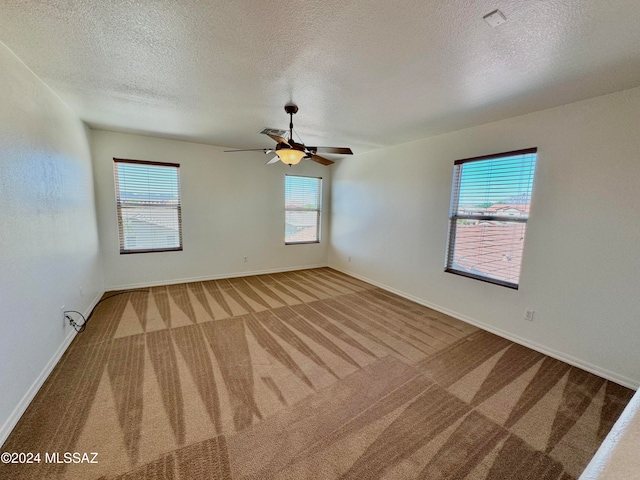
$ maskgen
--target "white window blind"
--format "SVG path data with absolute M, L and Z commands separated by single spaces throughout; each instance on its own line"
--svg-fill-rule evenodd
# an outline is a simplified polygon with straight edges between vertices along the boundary
M 454 167 L 450 215 L 449 238 L 445 271 L 478 279 L 517 289 L 519 283 L 526 227 L 529 216 L 537 153 L 537 148 L 523 150 L 456 161 Z
M 182 250 L 181 213 L 179 163 L 175 164 L 132 160 L 114 159 L 114 171 L 116 192 L 120 253 L 137 253 Z
M 319 243 L 320 236 L 321 200 L 322 178 L 286 175 L 285 180 L 285 244 Z

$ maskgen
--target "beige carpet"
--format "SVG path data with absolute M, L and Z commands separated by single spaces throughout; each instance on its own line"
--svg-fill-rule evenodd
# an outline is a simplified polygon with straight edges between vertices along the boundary
M 7 452 L 41 452 L 41 464 L 0 466 L 1 479 L 73 478 L 172 479 L 500 479 L 576 479 L 632 395 L 630 390 L 325 267 L 302 271 L 168 286 L 114 296 L 98 306 L 86 331 L 76 338 L 1 450 Z M 97 464 L 45 463 L 45 452 L 97 452 Z

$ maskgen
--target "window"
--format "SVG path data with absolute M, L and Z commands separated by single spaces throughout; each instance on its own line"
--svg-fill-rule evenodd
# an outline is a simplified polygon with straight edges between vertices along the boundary
M 182 250 L 181 213 L 179 165 L 175 164 L 130 160 L 114 159 L 114 169 L 119 235 L 120 253 L 140 253 Z
M 285 180 L 285 244 L 319 243 L 320 237 L 321 197 L 322 183 L 322 178 L 286 175 Z
M 445 271 L 518 289 L 526 226 L 529 215 L 537 148 L 523 150 L 456 161 L 454 167 L 450 216 L 448 248 Z

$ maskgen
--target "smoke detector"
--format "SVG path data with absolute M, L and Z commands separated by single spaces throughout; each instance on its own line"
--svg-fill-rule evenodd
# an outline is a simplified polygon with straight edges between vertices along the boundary
M 506 17 L 497 9 L 482 17 L 490 26 L 494 28 L 506 22 Z

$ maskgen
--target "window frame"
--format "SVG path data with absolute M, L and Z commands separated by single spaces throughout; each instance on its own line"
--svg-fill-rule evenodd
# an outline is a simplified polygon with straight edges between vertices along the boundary
M 321 222 L 322 216 L 323 178 L 321 177 L 306 175 L 297 175 L 285 174 L 285 197 L 284 201 L 285 207 L 285 245 L 293 245 L 316 244 L 321 243 Z M 286 191 L 287 177 L 310 178 L 318 180 L 319 187 L 318 192 L 318 209 L 305 209 L 301 208 L 291 209 L 287 208 L 286 195 Z M 316 240 L 310 241 L 304 241 L 286 242 L 286 215 L 288 211 L 296 212 L 294 211 L 317 212 L 316 229 Z
M 114 168 L 114 182 L 115 194 L 117 217 L 119 252 L 121 254 L 153 253 L 183 251 L 182 218 L 182 202 L 180 172 L 180 164 L 176 163 L 116 158 L 113 158 Z M 169 247 L 131 250 L 125 248 L 125 235 L 123 227 L 122 211 L 122 207 L 127 205 L 121 201 L 120 194 L 120 186 L 117 168 L 117 164 L 134 164 L 152 166 L 171 167 L 177 169 L 178 204 L 176 207 L 178 218 L 178 247 Z
M 532 176 L 535 181 L 535 169 L 537 165 L 537 147 L 524 149 L 458 160 L 454 161 L 454 169 L 450 201 L 449 226 L 445 263 L 445 272 L 517 290 L 519 289 L 522 266 L 521 263 L 518 278 L 518 283 L 511 282 L 459 270 L 452 267 L 454 255 L 458 220 L 498 221 L 527 224 L 530 216 L 528 213 L 525 218 L 506 215 L 486 215 L 458 214 L 460 197 L 460 184 L 462 177 L 460 165 L 467 163 L 532 154 L 536 155 Z M 524 242 L 522 248 L 522 256 L 524 256 Z M 526 234 L 522 242 L 526 241 Z M 530 191 L 533 192 L 533 183 Z M 528 204 L 531 205 L 531 197 Z

